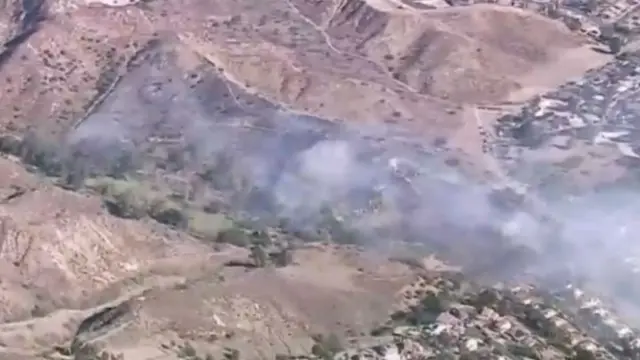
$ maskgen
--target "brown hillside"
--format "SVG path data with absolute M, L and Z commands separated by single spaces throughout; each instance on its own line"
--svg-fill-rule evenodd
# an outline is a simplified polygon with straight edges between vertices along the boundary
M 584 41 L 556 23 L 530 13 L 491 6 L 475 6 L 457 9 L 417 10 L 393 1 L 227 0 L 188 0 L 85 3 L 79 0 L 5 1 L 0 1 L 0 134 L 8 147 L 31 130 L 38 135 L 32 144 L 3 149 L 0 163 L 0 359 L 71 359 L 62 353 L 72 340 L 103 345 L 125 355 L 125 360 L 176 360 L 175 345 L 186 340 L 221 358 L 230 348 L 248 348 L 243 359 L 271 359 L 277 354 L 308 354 L 314 333 L 335 333 L 345 338 L 361 336 L 386 318 L 401 289 L 425 269 L 412 257 L 409 265 L 388 260 L 389 252 L 373 253 L 351 246 L 314 245 L 297 247 L 291 263 L 283 267 L 253 268 L 248 262 L 252 242 L 230 245 L 218 240 L 227 207 L 214 208 L 224 191 L 209 187 L 213 175 L 228 175 L 222 186 L 239 187 L 239 203 L 256 195 L 232 165 L 220 170 L 211 148 L 252 150 L 232 154 L 251 170 L 286 164 L 305 140 L 286 138 L 290 131 L 305 135 L 342 121 L 357 124 L 401 124 L 431 136 L 418 151 L 440 140 L 444 160 L 457 164 L 451 156 L 464 143 L 466 152 L 480 152 L 477 114 L 468 110 L 480 103 L 495 103 L 513 99 L 513 93 L 532 95 L 604 60 L 604 55 L 594 56 Z M 46 161 L 65 155 L 70 139 L 80 140 L 100 156 L 125 147 L 138 151 L 143 163 L 134 171 L 113 175 L 105 189 L 100 188 L 76 153 L 53 165 Z M 117 199 L 137 215 L 125 219 L 109 214 Z M 113 200 L 111 184 L 143 184 Z M 107 306 L 107 315 L 77 332 L 82 320 Z M 165 226 L 151 219 L 151 213 L 184 216 Z M 29 161 L 53 167 L 53 176 Z M 280 138 L 266 136 L 278 131 L 285 133 Z

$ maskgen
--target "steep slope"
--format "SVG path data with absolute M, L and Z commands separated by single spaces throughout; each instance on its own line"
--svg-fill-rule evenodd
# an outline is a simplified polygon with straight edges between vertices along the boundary
M 52 127 L 66 128 L 95 108 L 101 98 L 126 72 L 130 61 L 145 61 L 134 56 L 145 49 L 150 41 L 175 43 L 176 39 L 201 57 L 183 64 L 187 70 L 200 62 L 220 69 L 232 83 L 299 111 L 347 121 L 414 123 L 418 126 L 445 132 L 459 122 L 458 104 L 506 100 L 510 91 L 529 86 L 520 80 L 523 75 L 563 60 L 559 55 L 564 51 L 578 51 L 584 47 L 582 40 L 556 24 L 537 15 L 493 6 L 414 12 L 382 12 L 364 2 L 354 0 L 332 4 L 323 2 L 318 9 L 312 4 L 271 1 L 260 6 L 250 3 L 225 1 L 205 3 L 190 0 L 170 3 L 150 2 L 115 8 L 52 3 L 47 6 L 46 21 L 39 23 L 43 29 L 25 41 L 3 65 L 2 80 L 7 86 L 0 99 L 5 124 L 18 128 L 44 121 Z M 602 60 L 585 54 L 581 60 L 586 68 Z
M 560 23 L 546 18 L 541 15 L 501 6 L 484 5 L 462 8 L 441 9 L 421 12 L 379 10 L 365 1 L 344 1 L 327 10 L 327 3 L 318 3 L 315 7 L 301 0 L 298 5 L 300 13 L 325 31 L 333 46 L 341 51 L 363 57 L 377 64 L 395 79 L 405 84 L 413 91 L 465 103 L 505 101 L 509 93 L 531 85 L 522 77 L 539 68 L 546 68 L 562 60 L 565 52 L 580 51 L 583 55 L 586 68 L 576 71 L 574 77 L 603 59 L 588 51 L 583 40 L 571 33 Z
M 27 173 L 14 163 L 2 158 L 0 166 L 7 177 L 2 182 L 3 201 L 0 207 L 1 218 L 0 255 L 3 274 L 2 309 L 0 316 L 3 322 L 22 320 L 34 315 L 41 316 L 60 307 L 69 308 L 81 307 L 83 303 L 96 301 L 92 296 L 116 281 L 134 276 L 145 269 L 153 259 L 176 256 L 186 253 L 196 253 L 208 248 L 202 243 L 187 239 L 164 229 L 139 223 L 117 219 L 106 214 L 99 200 L 62 190 Z

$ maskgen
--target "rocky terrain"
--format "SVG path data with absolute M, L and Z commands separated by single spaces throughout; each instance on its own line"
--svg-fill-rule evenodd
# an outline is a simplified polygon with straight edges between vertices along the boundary
M 631 134 L 637 60 L 633 49 L 635 5 L 524 2 L 472 4 L 438 1 L 350 0 L 176 1 L 98 0 L 0 0 L 0 359 L 22 359 L 351 359 L 638 359 L 635 248 L 627 247 L 633 235 L 634 196 L 623 194 L 631 206 L 607 208 L 584 192 L 569 200 L 565 184 L 587 178 L 581 190 L 632 178 L 633 145 L 600 146 L 610 123 Z M 577 172 L 558 171 L 556 162 L 574 157 L 577 150 L 590 155 Z M 561 173 L 561 196 L 542 194 L 549 173 Z M 584 126 L 552 128 L 556 117 Z M 592 21 L 611 31 L 592 32 Z M 585 136 L 586 125 L 603 131 Z M 556 97 L 570 104 L 561 109 Z

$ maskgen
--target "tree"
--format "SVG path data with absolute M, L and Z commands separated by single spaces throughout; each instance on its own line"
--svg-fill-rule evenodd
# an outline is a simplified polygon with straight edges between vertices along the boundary
M 335 355 L 343 349 L 341 342 L 337 335 L 332 333 L 325 337 L 321 334 L 311 336 L 315 343 L 311 350 L 313 355 L 325 360 L 333 359 Z
M 218 233 L 216 238 L 216 242 L 221 243 L 230 244 L 241 247 L 248 247 L 251 243 L 250 239 L 247 235 L 243 230 L 236 227 L 234 227 L 227 229 L 223 230 Z
M 87 170 L 85 166 L 81 163 L 77 163 L 69 166 L 65 166 L 63 171 L 64 173 L 63 182 L 64 186 L 68 188 L 73 190 L 77 190 L 81 188 L 84 184 L 87 176 Z
M 435 313 L 442 313 L 445 309 L 444 305 L 438 295 L 431 291 L 428 291 L 426 296 L 422 299 L 421 304 L 424 310 Z
M 611 54 L 617 54 L 622 50 L 623 42 L 622 38 L 618 36 L 613 36 L 608 39 L 608 44 Z
M 25 163 L 32 165 L 47 176 L 58 176 L 61 171 L 61 164 L 59 160 L 58 151 L 59 150 L 52 142 L 32 131 L 29 131 L 23 139 L 20 148 L 20 156 Z
M 81 152 L 77 151 L 73 151 L 64 158 L 62 174 L 63 185 L 74 190 L 81 188 L 84 184 L 84 182 L 89 173 L 88 168 L 86 165 L 87 161 Z
M 319 228 L 324 230 L 329 236 L 332 242 L 340 244 L 358 244 L 358 235 L 356 231 L 348 227 L 333 211 L 329 206 L 324 206 L 320 211 Z
M 134 169 L 135 166 L 133 154 L 127 150 L 123 150 L 116 158 L 111 165 L 109 171 L 109 176 L 118 179 L 123 179 L 127 173 Z
M 108 210 L 112 215 L 124 218 L 133 219 L 139 219 L 145 216 L 147 212 L 147 203 L 143 196 L 134 189 L 129 189 L 113 195 L 112 199 L 104 200 Z
M 582 348 L 578 348 L 574 356 L 573 355 L 572 360 L 596 360 L 597 358 L 596 354 L 595 353 Z
M 176 172 L 184 169 L 186 165 L 187 159 L 186 160 L 187 152 L 181 149 L 171 148 L 167 151 L 166 167 L 168 171 Z
M 267 255 L 265 251 L 262 246 L 258 245 L 253 245 L 251 248 L 251 253 L 250 258 L 254 261 L 254 265 L 259 268 L 266 267 L 267 265 Z
M 239 360 L 240 358 L 240 351 L 236 349 L 230 348 L 226 348 L 224 354 L 224 358 L 227 360 Z
M 585 7 L 587 12 L 590 13 L 594 13 L 598 8 L 598 1 L 596 0 L 588 0 Z
M 285 267 L 293 263 L 293 256 L 291 250 L 288 248 L 284 248 L 279 251 L 273 254 L 272 255 L 273 263 L 278 267 Z
M 581 21 L 577 18 L 572 17 L 568 17 L 566 18 L 565 19 L 565 23 L 568 28 L 572 31 L 579 31 L 582 26 L 582 25 Z
M 0 152 L 8 154 L 17 155 L 21 154 L 20 153 L 21 141 L 18 137 L 11 135 L 4 135 L 0 137 Z
M 600 29 L 600 36 L 599 40 L 605 42 L 609 39 L 615 35 L 615 30 L 614 25 L 610 24 L 605 24 L 601 26 L 600 25 L 599 31 Z
M 149 216 L 158 222 L 172 226 L 178 227 L 182 227 L 186 226 L 188 222 L 188 218 L 185 213 L 178 204 L 165 200 L 159 200 L 152 204 L 149 210 Z
M 271 245 L 271 239 L 268 232 L 266 230 L 262 229 L 260 230 L 256 230 L 252 231 L 251 236 L 251 242 L 254 244 L 263 246 L 267 246 Z

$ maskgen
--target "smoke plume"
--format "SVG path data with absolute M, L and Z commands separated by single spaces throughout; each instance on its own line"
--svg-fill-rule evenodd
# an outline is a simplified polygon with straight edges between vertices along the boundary
M 631 190 L 619 188 L 571 196 L 558 196 L 547 200 L 543 216 L 518 205 L 510 205 L 498 196 L 495 185 L 467 177 L 458 169 L 445 163 L 440 151 L 400 128 L 383 125 L 346 125 L 294 113 L 243 93 L 216 77 L 210 76 L 195 85 L 175 80 L 166 62 L 160 61 L 138 69 L 124 80 L 99 110 L 68 135 L 66 153 L 82 152 L 101 168 L 127 154 L 137 173 L 158 178 L 166 174 L 204 183 L 207 191 L 197 198 L 203 199 L 212 194 L 230 204 L 231 210 L 268 223 L 284 219 L 296 230 L 314 228 L 329 213 L 356 233 L 361 244 L 383 248 L 399 241 L 421 244 L 426 251 L 433 251 L 467 268 L 470 274 L 506 278 L 530 276 L 560 285 L 570 281 L 588 282 L 623 300 L 635 295 L 629 283 L 640 267 L 635 267 L 635 243 L 640 226 L 636 220 L 640 204 L 638 196 Z

